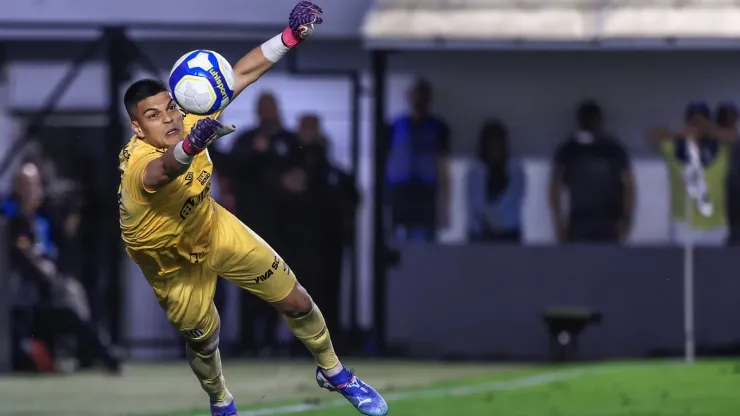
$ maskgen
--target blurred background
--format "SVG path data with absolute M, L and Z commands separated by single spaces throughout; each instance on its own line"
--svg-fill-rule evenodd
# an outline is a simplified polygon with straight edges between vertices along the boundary
M 227 109 L 222 117 L 240 130 L 215 145 L 214 197 L 280 251 L 324 311 L 341 354 L 378 358 L 539 361 L 740 354 L 738 253 L 733 244 L 740 241 L 740 153 L 736 153 L 740 3 L 727 0 L 324 0 L 325 21 L 312 40 L 294 51 Z M 294 0 L 212 0 L 205 15 L 202 0 L 155 1 L 43 0 L 6 4 L 0 0 L 0 196 L 3 217 L 0 286 L 0 372 L 73 372 L 102 363 L 115 373 L 120 359 L 135 362 L 179 360 L 185 353 L 139 270 L 125 257 L 117 223 L 118 153 L 131 134 L 121 95 L 132 81 L 145 76 L 165 79 L 176 58 L 193 49 L 213 49 L 233 62 L 283 28 Z M 224 282 L 215 297 L 223 318 L 223 356 L 279 359 L 305 356 L 274 311 Z M 44 269 L 65 278 L 65 288 L 47 287 L 39 276 Z M 28 242 L 36 256 L 30 259 L 17 247 Z

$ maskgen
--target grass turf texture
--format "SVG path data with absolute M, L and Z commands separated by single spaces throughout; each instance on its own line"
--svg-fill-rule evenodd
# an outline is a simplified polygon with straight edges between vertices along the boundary
M 459 396 L 419 397 L 411 393 L 409 398 L 390 401 L 391 415 L 415 416 L 490 415 L 524 416 L 736 416 L 740 414 L 740 362 L 726 361 L 709 361 L 690 366 L 677 363 L 630 363 L 593 365 L 580 368 L 539 370 L 537 374 L 573 374 L 573 378 L 549 382 L 545 379 L 540 385 L 517 387 L 516 380 L 528 379 L 538 384 L 530 371 L 500 374 L 494 376 L 439 383 L 434 388 L 434 393 L 442 393 L 445 387 L 486 385 L 491 386 L 492 391 Z M 357 413 L 347 405 L 296 413 L 305 416 L 349 416 Z M 186 416 L 202 414 L 194 411 Z M 490 383 L 494 378 L 500 383 Z
M 692 366 L 667 362 L 638 362 L 595 364 L 562 368 L 526 368 L 506 366 L 405 363 L 398 362 L 366 363 L 357 366 L 359 374 L 391 395 L 404 396 L 390 402 L 391 416 L 725 416 L 740 416 L 740 361 L 702 361 Z M 184 363 L 134 368 L 122 379 L 110 379 L 95 375 L 77 375 L 69 377 L 5 379 L 0 381 L 0 415 L 81 415 L 104 414 L 115 415 L 134 414 L 152 416 L 203 416 L 207 414 L 206 399 Z M 248 416 L 255 410 L 274 409 L 307 400 L 329 404 L 330 407 L 298 413 L 273 413 L 274 416 L 293 414 L 305 416 L 350 416 L 358 414 L 348 403 L 337 407 L 331 407 L 340 396 L 317 390 L 311 376 L 311 366 L 307 363 L 227 363 L 225 368 L 242 413 Z M 460 386 L 478 388 L 478 393 L 453 396 L 444 394 Z M 547 382 L 547 376 L 567 373 L 573 377 Z M 527 379 L 538 381 L 525 386 L 516 383 Z
M 0 377 L 0 415 L 27 416 L 69 416 L 178 415 L 207 415 L 207 398 L 185 361 L 162 363 L 140 363 L 127 366 L 122 377 L 111 377 L 96 373 L 82 373 L 66 376 L 40 376 Z M 252 408 L 264 408 L 274 403 L 299 402 L 337 399 L 336 395 L 318 388 L 314 378 L 315 364 L 308 361 L 225 361 L 224 368 L 228 387 L 236 397 L 241 410 Z M 487 377 L 519 370 L 526 366 L 487 364 L 451 364 L 348 360 L 349 364 L 363 377 L 385 391 L 420 388 L 435 383 L 472 377 Z

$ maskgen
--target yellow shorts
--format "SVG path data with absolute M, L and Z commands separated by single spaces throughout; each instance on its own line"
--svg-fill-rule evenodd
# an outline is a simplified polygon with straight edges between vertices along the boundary
M 166 276 L 146 276 L 155 292 L 160 304 L 165 311 L 169 320 L 186 338 L 196 341 L 206 339 L 217 330 L 219 323 L 219 315 L 213 303 L 213 299 L 216 287 L 217 276 L 221 276 L 268 302 L 277 302 L 287 297 L 296 284 L 296 277 L 289 267 L 265 241 L 220 205 L 214 203 L 215 211 L 211 247 L 204 261 L 195 264 L 187 263 L 182 269 Z

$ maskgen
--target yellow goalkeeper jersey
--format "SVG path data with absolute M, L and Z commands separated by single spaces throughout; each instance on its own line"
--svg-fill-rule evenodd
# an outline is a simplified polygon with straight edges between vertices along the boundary
M 161 156 L 166 151 L 150 145 L 134 136 L 119 154 L 121 178 L 118 193 L 119 216 L 122 238 L 126 245 L 126 250 L 131 259 L 140 266 L 146 277 L 163 276 L 180 269 L 184 263 L 199 263 L 209 251 L 214 204 L 210 194 L 213 165 L 206 150 L 195 157 L 188 171 L 163 187 L 153 192 L 145 188 L 143 181 L 144 171 L 149 162 Z M 194 124 L 204 116 L 186 115 L 184 121 L 185 134 L 189 133 Z

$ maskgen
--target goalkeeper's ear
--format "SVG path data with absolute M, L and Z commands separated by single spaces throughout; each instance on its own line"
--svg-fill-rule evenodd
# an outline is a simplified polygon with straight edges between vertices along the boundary
M 131 125 L 131 127 L 135 134 L 139 139 L 143 139 L 145 136 L 138 122 L 134 120 L 132 120 Z

